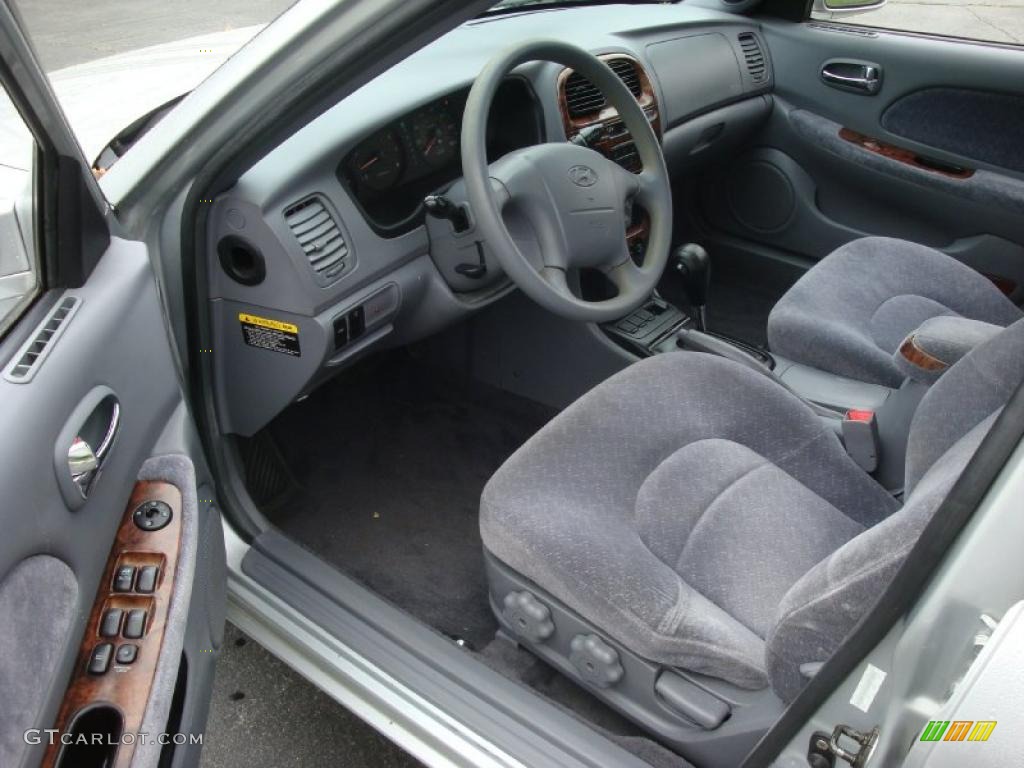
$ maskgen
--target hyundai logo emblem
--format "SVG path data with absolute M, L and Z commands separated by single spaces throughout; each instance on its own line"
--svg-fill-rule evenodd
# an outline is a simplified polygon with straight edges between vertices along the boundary
M 598 179 L 597 173 L 590 167 L 583 165 L 575 165 L 569 169 L 568 173 L 572 182 L 578 186 L 583 187 L 590 187 L 597 183 Z

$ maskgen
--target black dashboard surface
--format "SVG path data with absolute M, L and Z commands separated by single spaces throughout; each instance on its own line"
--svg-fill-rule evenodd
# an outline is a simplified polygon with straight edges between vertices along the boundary
M 397 236 L 422 223 L 424 197 L 445 187 L 461 176 L 460 138 L 463 113 L 469 90 L 461 89 L 420 107 L 391 122 L 364 139 L 343 158 L 337 169 L 339 179 L 356 201 L 370 224 L 381 236 Z M 544 141 L 542 115 L 532 88 L 524 78 L 512 76 L 499 88 L 488 121 L 488 155 L 491 162 L 514 150 Z

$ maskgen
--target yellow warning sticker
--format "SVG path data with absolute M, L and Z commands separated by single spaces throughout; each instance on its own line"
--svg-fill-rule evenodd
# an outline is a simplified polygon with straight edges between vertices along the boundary
M 295 334 L 299 332 L 298 326 L 284 322 L 261 317 L 245 313 L 239 313 L 238 317 L 240 322 L 274 330 Z
M 301 356 L 301 349 L 299 339 L 299 327 L 293 324 L 261 317 L 245 313 L 239 313 L 238 318 L 240 322 L 244 343 L 252 347 L 296 357 Z

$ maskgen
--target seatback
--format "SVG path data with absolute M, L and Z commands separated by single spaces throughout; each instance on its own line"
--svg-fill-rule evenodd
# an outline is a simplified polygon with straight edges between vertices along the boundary
M 826 660 L 887 586 L 926 525 L 952 487 L 1017 386 L 1024 380 L 1024 319 L 1013 324 L 957 362 L 925 395 L 912 421 L 907 458 L 907 499 L 902 509 L 848 542 L 801 577 L 781 600 L 775 623 L 766 640 L 766 664 L 773 687 L 784 700 L 792 699 L 807 680 L 799 666 Z

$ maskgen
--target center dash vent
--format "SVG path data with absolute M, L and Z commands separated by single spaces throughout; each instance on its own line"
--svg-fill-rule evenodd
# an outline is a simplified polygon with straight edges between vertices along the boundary
M 334 278 L 345 269 L 349 250 L 341 231 L 322 198 L 318 196 L 313 196 L 284 210 L 285 220 L 298 242 L 311 266 L 317 274 L 326 279 Z
M 597 87 L 581 74 L 574 72 L 566 79 L 564 87 L 566 103 L 570 116 L 576 118 L 595 114 L 607 105 L 607 100 Z M 619 58 L 606 62 L 637 100 L 642 96 L 642 88 L 638 71 L 633 61 L 629 59 Z
M 30 381 L 65 329 L 81 302 L 78 298 L 69 296 L 62 299 L 46 318 L 33 335 L 19 351 L 10 367 L 4 374 L 4 378 L 13 383 L 26 383 Z
M 754 83 L 762 83 L 768 78 L 767 62 L 758 38 L 752 33 L 743 33 L 737 36 L 744 56 L 746 67 Z

